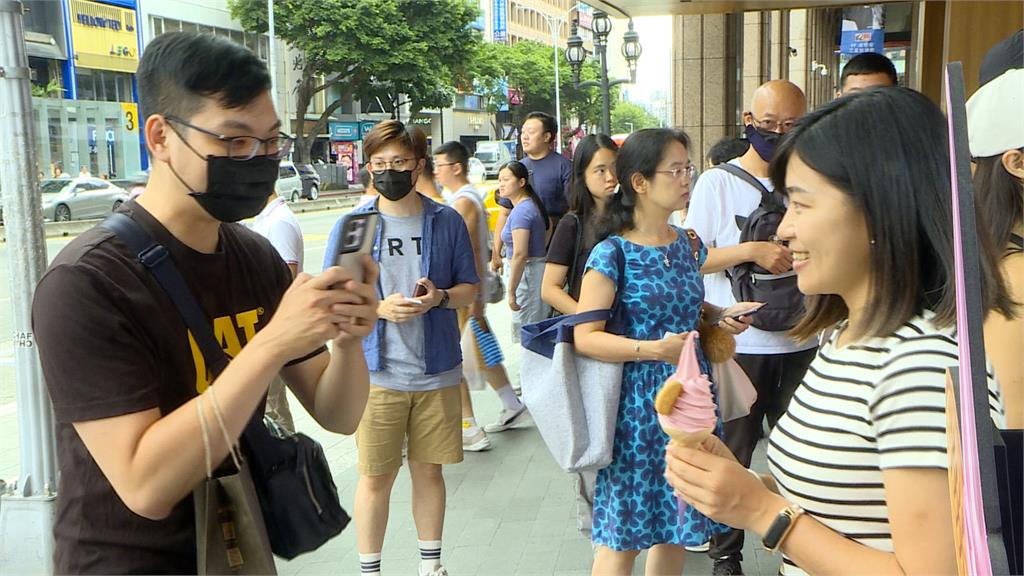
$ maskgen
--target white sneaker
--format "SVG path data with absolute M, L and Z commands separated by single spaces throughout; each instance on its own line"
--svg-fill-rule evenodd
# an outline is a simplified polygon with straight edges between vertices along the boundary
M 448 576 L 448 572 L 446 570 L 443 565 L 437 564 L 435 568 L 428 572 L 419 572 L 420 576 Z
M 514 411 L 503 409 L 501 412 L 497 421 L 484 427 L 484 432 L 491 433 L 502 432 L 518 425 L 524 423 L 530 419 L 529 411 L 524 405 L 520 410 Z
M 702 544 L 689 546 L 684 546 L 685 550 L 690 552 L 699 553 L 705 553 L 709 551 L 710 547 L 710 540 Z
M 471 435 L 467 435 L 464 430 L 463 437 L 463 447 L 464 451 L 475 452 L 479 452 L 489 450 L 492 446 L 492 445 L 486 433 L 480 428 L 476 428 L 476 432 Z

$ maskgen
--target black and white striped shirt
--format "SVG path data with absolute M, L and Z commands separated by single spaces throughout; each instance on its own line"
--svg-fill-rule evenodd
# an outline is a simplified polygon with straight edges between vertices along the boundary
M 931 321 L 935 314 L 927 312 L 911 320 L 889 337 L 868 339 L 837 349 L 835 342 L 845 325 L 840 325 L 822 346 L 788 408 L 770 436 L 767 454 L 770 469 L 784 498 L 803 507 L 807 513 L 835 531 L 867 546 L 889 552 L 893 550 L 882 470 L 897 468 L 947 468 L 945 370 L 959 362 L 955 326 L 939 330 Z M 988 383 L 991 416 L 999 427 L 1006 425 L 999 389 L 990 369 Z M 784 557 L 783 574 L 806 574 Z

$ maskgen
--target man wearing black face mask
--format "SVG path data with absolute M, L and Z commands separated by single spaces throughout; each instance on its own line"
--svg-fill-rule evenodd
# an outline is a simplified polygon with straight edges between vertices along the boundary
M 381 216 L 372 253 L 380 265 L 380 322 L 363 344 L 372 381 L 367 407 L 357 435 L 359 479 L 355 500 L 361 574 L 378 574 L 392 487 L 403 461 L 402 449 L 405 442 L 415 502 L 413 509 L 421 557 L 419 575 L 447 575 L 441 561 L 441 544 L 445 510 L 445 487 L 441 466 L 463 461 L 460 383 L 462 375 L 462 360 L 456 310 L 474 303 L 479 281 L 470 235 L 459 213 L 415 191 L 415 185 L 424 168 L 427 151 L 426 138 L 420 130 L 392 120 L 377 124 L 363 142 L 378 199 L 353 211 L 357 213 L 377 209 Z M 341 233 L 336 226 L 332 238 Z
M 719 259 L 729 267 L 750 261 L 778 276 L 792 270 L 792 255 L 788 248 L 771 242 L 740 242 L 741 231 L 739 222 L 751 216 L 762 201 L 762 186 L 767 193 L 773 190 L 767 169 L 778 141 L 806 111 L 806 100 L 801 90 L 788 80 L 766 82 L 755 91 L 749 112 L 744 113 L 744 133 L 750 145 L 745 154 L 727 163 L 742 172 L 733 173 L 719 167 L 703 173 L 694 187 L 684 228 L 693 228 L 709 247 L 709 259 Z M 783 413 L 815 353 L 815 344 L 797 344 L 783 331 L 768 331 L 751 327 L 736 338 L 736 359 L 758 391 L 758 398 L 749 416 L 725 423 L 725 441 L 741 463 L 748 466 L 760 434 L 765 416 L 772 427 Z M 714 560 L 714 574 L 742 574 L 743 531 L 734 530 L 726 534 L 713 538 L 709 554 Z M 724 272 L 704 276 L 707 301 L 714 305 L 727 307 L 736 303 L 730 280 Z
M 61 479 L 58 492 L 54 570 L 55 574 L 197 573 L 195 515 L 191 493 L 207 477 L 206 462 L 222 463 L 253 413 L 262 413 L 267 387 L 278 373 L 323 428 L 351 435 L 362 416 L 370 382 L 360 343 L 376 322 L 376 266 L 369 258 L 363 263 L 367 284 L 353 282 L 351 272 L 335 267 L 315 277 L 300 273 L 293 282 L 288 268 L 267 240 L 233 221 L 258 214 L 272 191 L 279 161 L 289 146 L 272 103 L 267 68 L 251 51 L 228 40 L 203 33 L 167 33 L 149 43 L 138 68 L 138 89 L 152 171 L 144 194 L 119 209 L 163 247 L 203 311 L 231 363 L 215 375 L 166 292 L 121 239 L 105 228 L 96 227 L 73 240 L 55 259 L 35 289 L 33 322 L 42 368 L 54 407 Z

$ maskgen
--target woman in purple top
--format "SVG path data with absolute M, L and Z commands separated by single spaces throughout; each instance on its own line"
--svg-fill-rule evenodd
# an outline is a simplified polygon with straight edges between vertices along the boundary
M 545 243 L 546 232 L 549 222 L 545 207 L 529 183 L 528 169 L 519 161 L 511 161 L 500 169 L 498 190 L 501 197 L 511 201 L 513 206 L 501 234 L 502 243 L 506 248 L 508 282 L 508 302 L 513 314 L 513 340 L 519 341 L 519 329 L 522 325 L 541 321 L 549 315 L 550 307 L 541 299 L 541 285 L 544 271 L 546 250 Z

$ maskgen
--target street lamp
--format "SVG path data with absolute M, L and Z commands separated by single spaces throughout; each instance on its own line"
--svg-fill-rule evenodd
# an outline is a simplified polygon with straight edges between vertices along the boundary
M 611 134 L 610 103 L 610 88 L 628 82 L 635 82 L 637 62 L 642 52 L 638 33 L 634 30 L 632 18 L 629 22 L 629 27 L 623 38 L 622 52 L 630 71 L 630 79 L 621 79 L 609 80 L 608 75 L 607 50 L 607 40 L 613 25 L 604 11 L 595 11 L 592 22 L 592 30 L 595 36 L 595 51 L 600 64 L 601 76 L 599 81 L 579 82 L 582 65 L 586 58 L 587 53 L 583 45 L 583 41 L 578 34 L 578 21 L 573 22 L 571 35 L 567 42 L 566 57 L 573 70 L 574 82 L 577 88 L 586 88 L 597 87 L 601 89 L 603 109 L 602 125 L 603 133 Z

